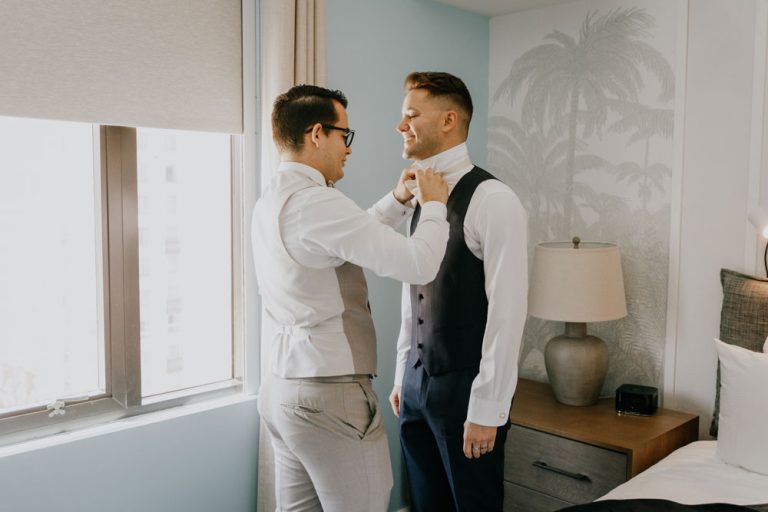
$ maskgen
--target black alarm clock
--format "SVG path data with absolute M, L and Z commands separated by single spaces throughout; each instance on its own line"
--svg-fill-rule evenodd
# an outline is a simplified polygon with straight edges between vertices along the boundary
M 658 389 L 654 387 L 631 384 L 623 384 L 616 389 L 615 408 L 618 414 L 628 414 L 645 416 L 649 416 L 654 414 L 658 407 Z

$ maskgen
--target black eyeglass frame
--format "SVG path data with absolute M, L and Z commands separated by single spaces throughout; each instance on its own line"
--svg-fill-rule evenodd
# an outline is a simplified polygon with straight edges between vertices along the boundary
M 323 128 L 329 130 L 336 130 L 344 132 L 345 145 L 348 149 L 350 147 L 354 139 L 355 131 L 348 128 L 339 127 L 331 124 L 320 123 Z M 309 133 L 314 128 L 310 127 L 304 133 Z

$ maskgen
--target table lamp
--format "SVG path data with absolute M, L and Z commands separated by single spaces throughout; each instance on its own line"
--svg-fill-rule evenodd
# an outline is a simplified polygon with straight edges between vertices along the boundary
M 625 317 L 627 313 L 619 247 L 610 243 L 581 242 L 577 236 L 570 242 L 541 243 L 536 246 L 529 292 L 529 314 L 544 319 L 565 322 L 565 333 L 548 341 L 545 350 L 545 361 L 547 373 L 556 399 L 563 404 L 581 406 L 594 404 L 598 399 L 608 369 L 608 351 L 605 342 L 599 338 L 587 334 L 586 322 L 595 322 L 613 320 Z

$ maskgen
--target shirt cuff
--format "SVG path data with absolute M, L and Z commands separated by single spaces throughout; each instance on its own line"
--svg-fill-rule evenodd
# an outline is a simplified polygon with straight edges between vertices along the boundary
M 420 215 L 420 219 L 431 218 L 437 218 L 446 219 L 447 215 L 447 208 L 445 204 L 438 201 L 430 201 L 422 205 L 422 210 Z
M 471 395 L 467 415 L 467 420 L 473 423 L 484 426 L 500 426 L 505 424 L 508 420 L 509 412 L 511 405 L 510 403 L 499 402 L 480 399 L 472 396 Z
M 397 386 L 402 386 L 405 370 L 405 365 L 397 365 L 395 370 L 394 385 Z
M 404 204 L 399 202 L 395 197 L 393 191 L 379 201 L 379 205 L 385 212 L 397 212 L 401 216 L 406 216 L 412 214 L 414 209 L 410 201 L 408 201 Z

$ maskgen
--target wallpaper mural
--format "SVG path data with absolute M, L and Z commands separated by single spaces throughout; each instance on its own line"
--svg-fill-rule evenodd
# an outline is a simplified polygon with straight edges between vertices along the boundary
M 491 19 L 490 91 L 488 169 L 516 190 L 529 214 L 529 257 L 532 263 L 534 245 L 540 241 L 569 240 L 576 234 L 586 241 L 612 241 L 620 245 L 629 316 L 619 321 L 588 324 L 588 331 L 606 340 L 610 353 L 609 374 L 602 394 L 611 394 L 622 382 L 661 386 L 666 321 L 674 103 L 674 72 L 676 32 L 675 3 L 666 0 L 635 2 L 585 0 Z M 563 331 L 563 324 L 530 317 L 525 329 L 521 359 L 521 376 L 546 381 L 543 352 L 547 340 Z

